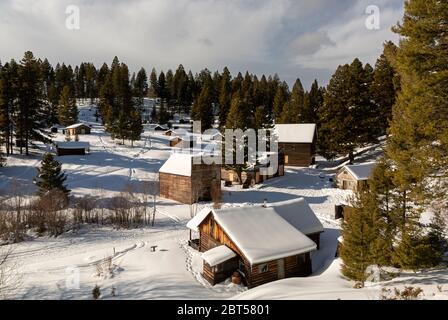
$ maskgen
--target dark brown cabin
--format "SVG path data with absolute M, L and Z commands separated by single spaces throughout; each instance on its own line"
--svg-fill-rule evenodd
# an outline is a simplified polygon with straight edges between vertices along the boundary
M 83 142 L 78 142 L 74 141 L 72 142 L 61 142 L 56 144 L 56 152 L 58 156 L 62 156 L 81 155 L 86 155 L 88 152 L 90 147 L 89 143 Z
M 279 151 L 283 152 L 285 157 L 285 166 L 306 167 L 315 164 L 317 136 L 316 125 L 314 124 L 277 124 L 275 128 L 278 137 Z

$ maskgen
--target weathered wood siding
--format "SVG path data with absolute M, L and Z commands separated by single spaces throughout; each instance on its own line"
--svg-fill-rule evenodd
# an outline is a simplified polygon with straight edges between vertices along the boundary
M 213 190 L 220 192 L 221 185 L 220 178 L 220 165 L 210 165 L 200 164 L 198 165 L 192 165 L 192 172 L 191 177 L 182 176 L 164 173 L 159 173 L 160 189 L 160 196 L 164 198 L 174 200 L 186 204 L 190 204 L 198 200 L 205 201 L 211 200 Z
M 164 173 L 159 173 L 160 192 L 160 196 L 163 198 L 169 199 L 183 203 L 190 203 L 192 198 L 191 183 L 191 178 L 182 176 L 175 175 Z
M 307 167 L 315 163 L 315 152 L 316 154 L 315 142 L 313 143 L 279 143 L 279 148 L 285 155 L 285 164 L 288 166 Z

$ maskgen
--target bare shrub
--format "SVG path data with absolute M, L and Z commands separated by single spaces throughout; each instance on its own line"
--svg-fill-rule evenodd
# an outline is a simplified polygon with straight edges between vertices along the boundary
M 112 212 L 111 220 L 114 225 L 118 228 L 129 228 L 131 225 L 131 213 L 130 215 L 132 205 L 126 197 L 126 193 L 121 193 L 120 195 L 111 199 L 110 204 L 110 209 Z
M 0 206 L 0 236 L 3 241 L 15 243 L 23 241 L 26 227 L 26 214 L 27 208 L 25 195 L 23 191 L 25 186 L 19 182 L 15 180 L 11 182 L 11 186 L 9 194 L 2 199 Z
M 66 195 L 62 191 L 55 189 L 46 193 L 33 203 L 33 211 L 31 220 L 33 225 L 38 228 L 38 232 L 41 233 L 48 232 L 52 236 L 60 236 L 65 230 L 67 219 L 66 207 L 68 203 Z
M 424 292 L 421 288 L 417 287 L 416 288 L 412 287 L 406 287 L 402 290 L 401 290 L 397 288 L 392 289 L 394 290 L 383 288 L 380 296 L 380 300 L 417 300 Z
M 13 249 L 11 247 L 7 248 L 0 248 L 0 298 L 9 299 L 13 294 L 20 286 L 21 282 L 21 278 L 18 269 L 18 265 L 12 258 Z
M 93 215 L 96 204 L 96 200 L 93 196 L 87 195 L 81 198 L 77 198 L 75 202 L 74 209 L 72 212 L 73 216 L 73 221 L 75 228 L 84 223 L 99 223 L 98 213 L 94 214 Z

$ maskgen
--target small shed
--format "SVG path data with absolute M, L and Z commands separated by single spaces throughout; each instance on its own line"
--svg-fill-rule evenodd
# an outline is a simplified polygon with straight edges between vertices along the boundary
M 200 250 L 203 254 L 203 277 L 213 285 L 223 281 L 229 277 L 237 270 L 243 277 L 243 282 L 250 288 L 274 281 L 290 277 L 298 277 L 311 275 L 312 270 L 311 257 L 310 253 L 318 248 L 313 241 L 285 219 L 272 207 L 256 206 L 250 207 L 229 208 L 217 210 L 213 209 L 204 209 L 186 225 L 189 229 L 199 233 Z
M 90 148 L 90 144 L 87 142 L 80 142 L 72 141 L 70 142 L 60 142 L 56 143 L 56 147 L 57 153 L 58 156 L 79 155 L 84 155 L 89 152 Z
M 317 140 L 317 130 L 316 124 L 277 124 L 274 129 L 278 138 L 279 150 L 283 152 L 285 156 L 285 166 L 307 167 L 314 164 L 315 164 L 316 146 Z
M 197 157 L 189 154 L 176 153 L 171 156 L 159 170 L 160 190 L 160 196 L 167 199 L 171 199 L 186 204 L 191 204 L 200 201 L 207 201 L 212 200 L 214 192 L 221 193 L 220 165 L 211 164 L 213 165 L 204 164 L 201 157 Z
M 78 123 L 67 127 L 64 129 L 63 128 L 63 133 L 71 136 L 89 134 L 91 134 L 91 127 L 86 124 L 82 123 Z
M 368 181 L 376 165 L 376 162 L 371 162 L 367 163 L 350 165 L 347 165 L 342 168 L 337 175 L 336 179 L 338 188 L 342 189 L 347 190 L 357 191 L 363 188 L 368 187 Z

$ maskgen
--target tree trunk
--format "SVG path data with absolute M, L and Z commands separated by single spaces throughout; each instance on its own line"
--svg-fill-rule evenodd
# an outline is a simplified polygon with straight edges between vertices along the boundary
M 354 163 L 354 159 L 355 160 L 353 151 L 350 151 L 348 157 L 349 155 L 349 163 L 352 164 Z

